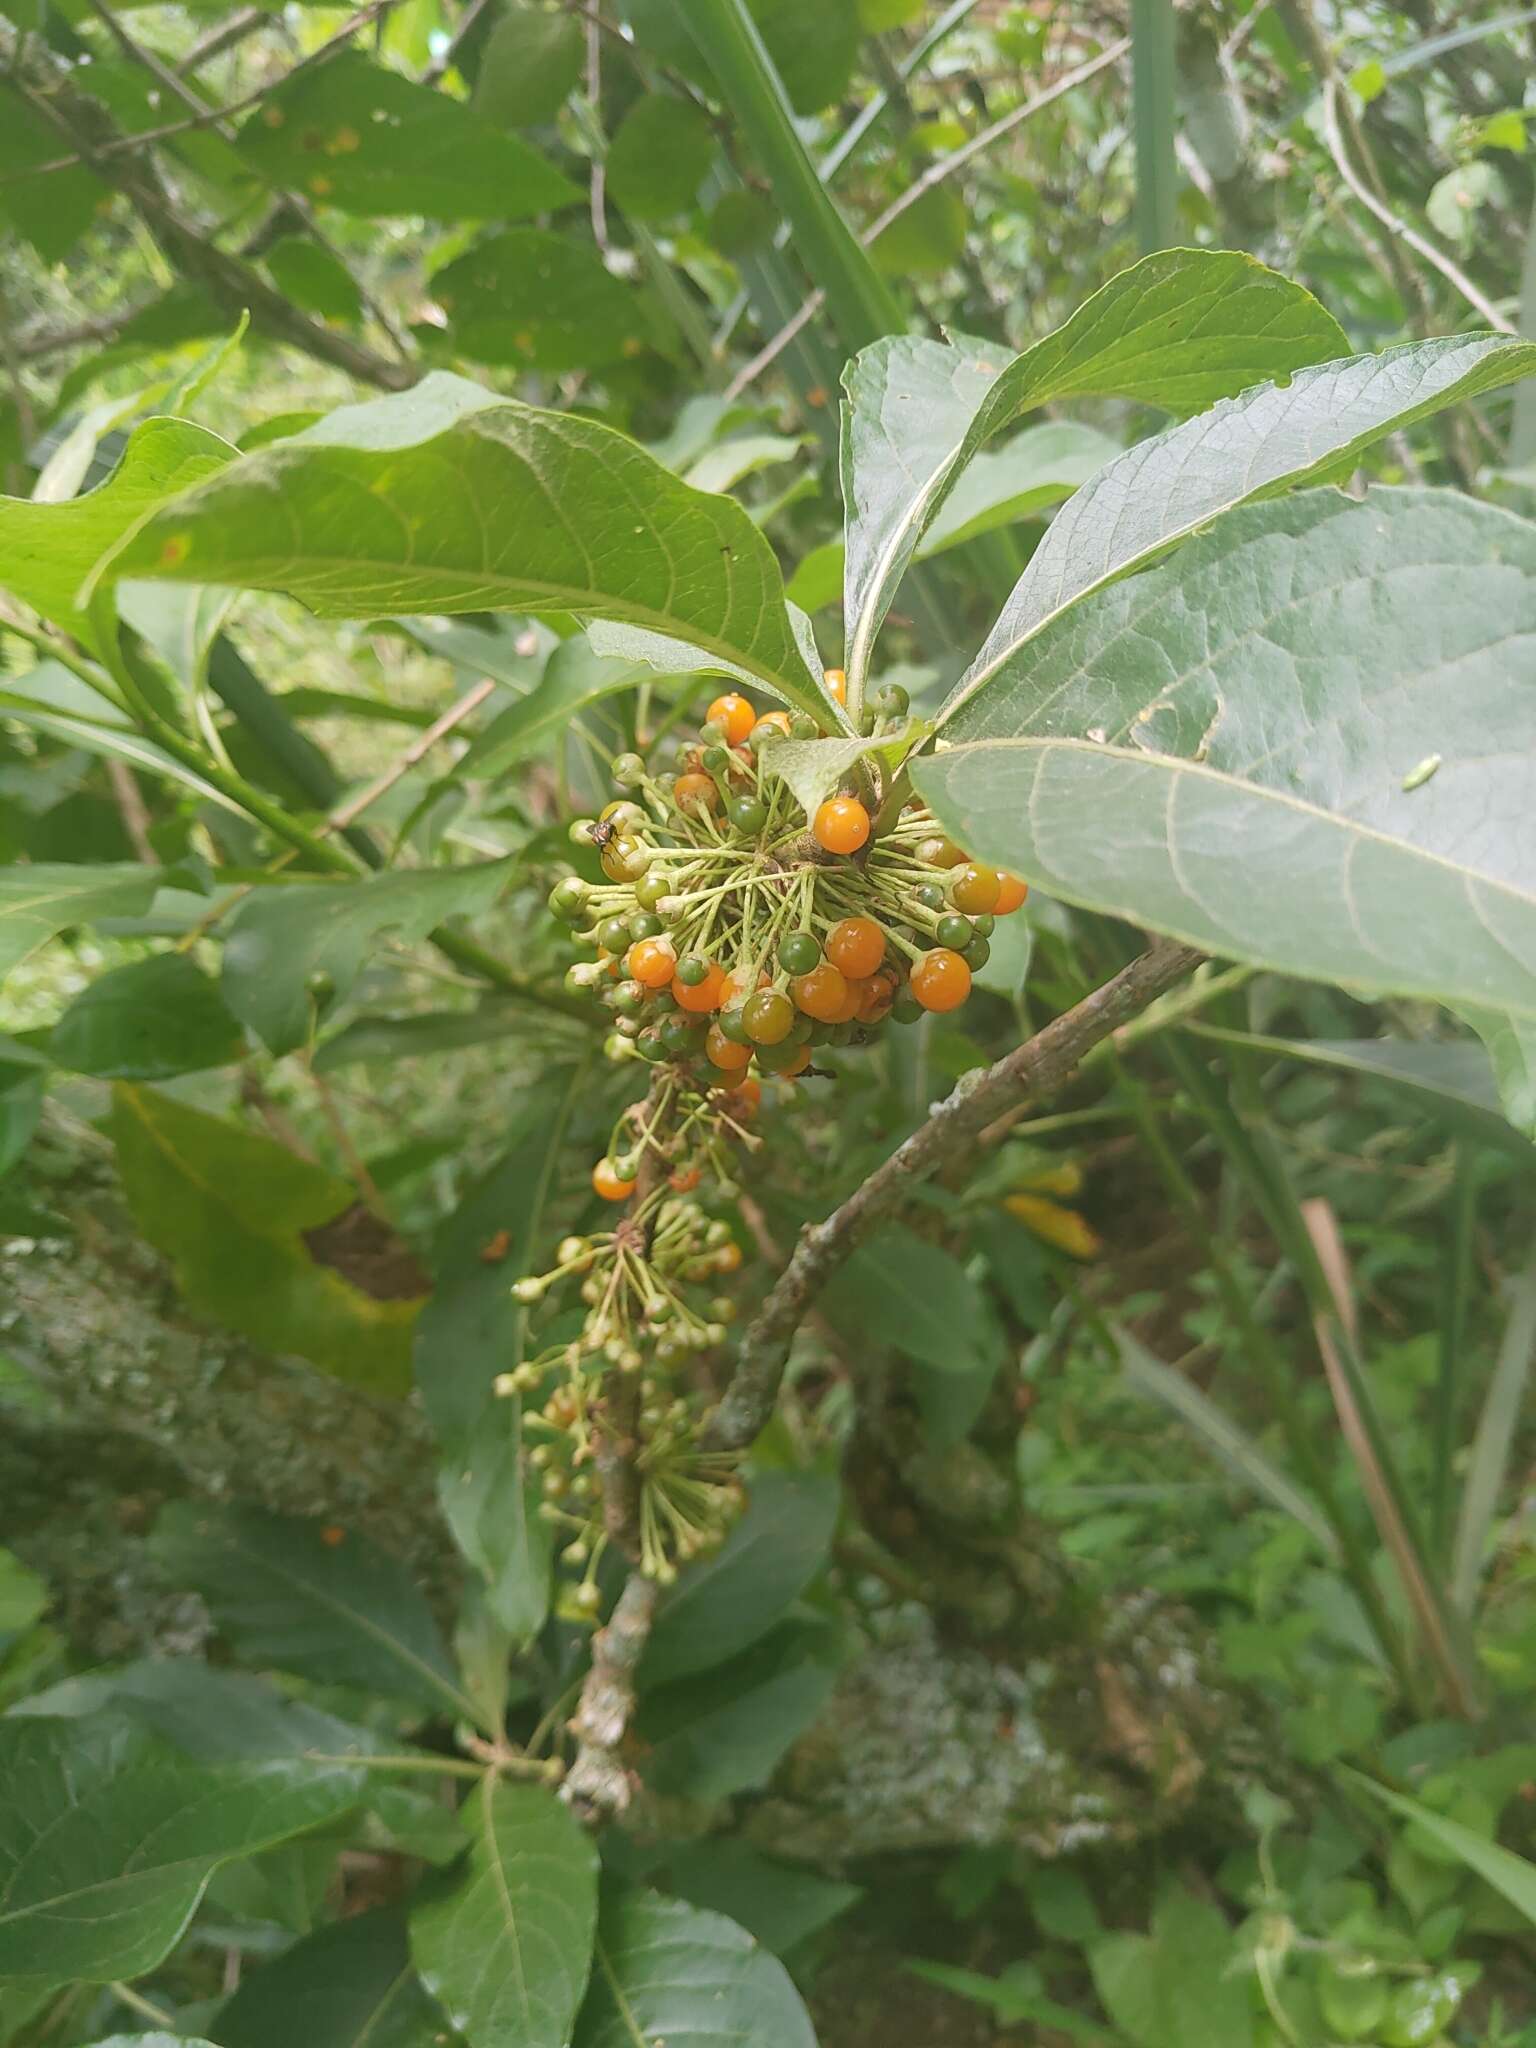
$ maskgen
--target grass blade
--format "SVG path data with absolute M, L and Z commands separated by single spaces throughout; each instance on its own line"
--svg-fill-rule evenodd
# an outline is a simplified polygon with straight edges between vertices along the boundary
M 1294 1484 L 1248 1432 L 1180 1372 L 1164 1363 L 1122 1327 L 1110 1320 L 1105 1324 L 1115 1344 L 1126 1379 L 1138 1390 L 1168 1407 L 1235 1477 L 1300 1523 L 1331 1558 L 1338 1558 L 1338 1544 L 1324 1516 L 1310 1496 Z
M 1178 174 L 1175 150 L 1177 77 L 1176 24 L 1172 0 L 1132 0 L 1133 121 L 1135 146 L 1135 223 L 1139 248 L 1143 256 L 1174 245 L 1177 240 L 1177 204 Z
M 1536 1252 L 1535 1248 L 1512 1291 L 1508 1319 L 1476 1431 L 1462 1497 L 1452 1561 L 1451 1594 L 1457 1610 L 1469 1617 L 1475 1607 L 1487 1540 L 1507 1474 L 1536 1346 Z

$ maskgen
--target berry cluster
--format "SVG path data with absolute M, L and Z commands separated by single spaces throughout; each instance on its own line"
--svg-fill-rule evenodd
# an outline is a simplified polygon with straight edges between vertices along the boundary
M 637 754 L 620 755 L 612 769 L 620 794 L 596 820 L 577 820 L 572 838 L 597 846 L 606 883 L 595 887 L 570 875 L 550 895 L 551 911 L 595 945 L 599 957 L 571 969 L 570 986 L 593 991 L 613 1016 L 612 1056 L 710 1065 L 721 1076 L 749 1068 L 790 1078 L 809 1069 L 815 1046 L 867 1044 L 888 1017 L 904 1022 L 959 1007 L 988 956 L 993 920 L 1022 906 L 1026 884 L 969 858 L 945 836 L 923 804 L 896 791 L 880 796 L 858 776 L 807 814 L 774 763 L 783 742 L 817 737 L 805 714 L 759 713 L 734 691 L 713 702 L 697 742 L 683 749 L 675 774 L 653 774 Z M 875 735 L 906 720 L 906 693 L 892 687 L 872 704 Z
M 675 1578 L 675 1560 L 687 1561 L 718 1544 L 740 1502 L 733 1458 L 700 1452 L 693 1443 L 691 1405 L 678 1386 L 681 1370 L 723 1342 L 737 1309 L 729 1297 L 712 1291 L 742 1265 L 742 1252 L 726 1220 L 711 1216 L 694 1194 L 708 1175 L 714 1202 L 735 1196 L 728 1142 L 757 1143 L 749 1128 L 758 1084 L 698 1092 L 678 1073 L 660 1075 L 646 1100 L 623 1111 L 591 1181 L 604 1200 L 628 1205 L 613 1228 L 563 1239 L 553 1269 L 515 1282 L 513 1297 L 529 1309 L 576 1278 L 586 1315 L 577 1336 L 554 1344 L 496 1381 L 499 1394 L 543 1397 L 524 1412 L 524 1427 L 536 1440 L 527 1460 L 542 1489 L 541 1515 L 567 1533 L 563 1559 L 583 1573 L 563 1604 L 574 1619 L 595 1613 L 599 1598 L 596 1574 L 606 1547 L 596 1470 L 596 1431 L 606 1421 L 604 1383 L 611 1373 L 629 1382 L 635 1393 L 637 1509 L 641 1568 L 664 1584 Z
M 530 1466 L 542 1483 L 541 1513 L 565 1532 L 564 1559 L 582 1574 L 561 1601 L 572 1618 L 593 1615 L 601 1601 L 596 1574 L 609 1538 L 599 1480 L 605 1444 L 625 1438 L 634 1509 L 624 1536 L 646 1572 L 666 1584 L 683 1562 L 718 1543 L 741 1499 L 733 1457 L 701 1450 L 684 1370 L 724 1343 L 735 1307 L 717 1288 L 743 1257 L 728 1223 L 709 1209 L 735 1196 L 731 1148 L 759 1143 L 751 1128 L 764 1074 L 790 1078 L 809 1071 L 814 1047 L 867 1044 L 885 1023 L 958 1008 L 988 953 L 993 921 L 1024 903 L 1025 884 L 965 857 L 892 769 L 909 726 L 906 693 L 887 687 L 862 723 L 870 739 L 892 738 L 885 760 L 864 764 L 808 813 L 790 785 L 788 746 L 819 737 L 807 715 L 757 711 L 735 691 L 715 699 L 699 734 L 664 775 L 630 752 L 612 763 L 619 794 L 597 818 L 576 821 L 572 839 L 597 851 L 603 884 L 568 875 L 549 898 L 554 914 L 594 945 L 598 958 L 571 968 L 570 986 L 593 992 L 611 1015 L 610 1056 L 655 1063 L 649 1094 L 623 1112 L 591 1177 L 596 1195 L 623 1208 L 614 1227 L 565 1239 L 551 1271 L 517 1281 L 514 1294 L 530 1309 L 566 1281 L 577 1281 L 586 1314 L 580 1330 L 500 1378 L 498 1391 L 529 1397 Z

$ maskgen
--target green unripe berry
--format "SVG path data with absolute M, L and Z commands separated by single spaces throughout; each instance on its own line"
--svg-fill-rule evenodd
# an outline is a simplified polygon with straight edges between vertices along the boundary
M 806 1044 L 810 1040 L 815 1027 L 815 1020 L 804 1013 L 798 1013 L 785 1042 L 796 1047 Z
M 727 818 L 735 830 L 746 836 L 754 836 L 762 832 L 767 822 L 767 808 L 763 802 L 755 797 L 737 796 L 730 799 L 725 806 Z
M 699 728 L 699 739 L 706 749 L 721 747 L 727 736 L 725 728 L 717 721 L 707 721 Z M 704 765 L 708 766 L 708 756 L 706 752 Z
M 704 982 L 709 972 L 709 962 L 697 954 L 689 954 L 681 957 L 676 963 L 675 978 L 686 986 L 697 986 Z
M 894 1019 L 903 1024 L 911 1024 L 919 1021 L 925 1013 L 922 1006 L 908 988 L 903 987 L 898 993 L 892 1003 L 891 1014 Z
M 778 964 L 789 974 L 802 975 L 811 972 L 820 962 L 822 955 L 821 944 L 810 931 L 797 931 L 787 934 L 777 947 Z
M 725 747 L 717 743 L 705 747 L 702 756 L 702 765 L 705 771 L 713 775 L 723 774 L 730 765 L 730 757 Z
M 642 911 L 628 918 L 626 928 L 631 940 L 638 941 L 659 936 L 664 929 L 662 919 L 653 912 Z
M 645 763 L 637 753 L 630 751 L 616 756 L 611 765 L 611 773 L 614 783 L 621 788 L 631 788 L 639 785 L 645 776 Z
M 947 897 L 942 887 L 936 884 L 924 884 L 915 891 L 917 904 L 931 911 L 942 911 L 947 903 Z
M 659 1063 L 669 1056 L 667 1047 L 661 1035 L 660 1027 L 655 1025 L 647 1025 L 640 1030 L 635 1042 L 643 1057 L 654 1063 Z
M 634 828 L 647 823 L 647 814 L 641 806 L 632 800 L 620 800 L 605 808 L 601 822 L 612 826 L 621 833 L 632 832 Z
M 618 916 L 610 916 L 603 919 L 597 927 L 595 935 L 598 945 L 609 954 L 620 954 L 627 950 L 631 937 L 627 920 Z
M 910 695 L 902 685 L 892 683 L 885 685 L 871 696 L 870 707 L 879 717 L 892 719 L 904 716 L 910 708 Z
M 593 844 L 592 835 L 594 825 L 596 821 L 590 818 L 582 817 L 571 821 L 568 830 L 568 838 L 573 845 L 590 850 Z
M 987 938 L 977 936 L 961 950 L 961 955 L 967 965 L 973 972 L 985 966 L 992 952 Z
M 663 1019 L 657 1028 L 665 1051 L 674 1058 L 685 1058 L 699 1051 L 707 1028 L 701 1019 L 690 1018 L 686 1013 L 675 1011 Z
M 635 898 L 643 911 L 654 912 L 664 897 L 669 893 L 671 885 L 666 873 L 653 867 L 637 881 L 634 890 Z
M 790 737 L 797 739 L 813 739 L 819 736 L 819 728 L 815 720 L 808 713 L 796 711 L 790 715 Z
M 951 913 L 939 918 L 935 934 L 938 945 L 950 950 L 963 952 L 964 948 L 971 943 L 975 935 L 973 927 L 969 919 L 957 913 Z
M 975 934 L 979 937 L 990 939 L 995 929 L 995 917 L 988 913 L 974 915 L 971 921 Z
M 638 1017 L 642 1012 L 645 1001 L 646 992 L 642 984 L 632 979 L 626 979 L 613 986 L 612 1005 L 616 1013 L 622 1017 Z
M 746 998 L 737 997 L 717 1014 L 716 1022 L 723 1036 L 732 1043 L 747 1044 L 752 1042 L 747 1029 L 744 1015 Z
M 790 1037 L 781 1042 L 759 1045 L 756 1050 L 756 1059 L 761 1068 L 770 1073 L 777 1073 L 797 1063 L 801 1053 L 801 1045 L 796 1039 Z
M 562 921 L 574 926 L 582 920 L 589 886 L 578 877 L 568 876 L 558 883 L 551 892 L 548 901 L 552 914 Z

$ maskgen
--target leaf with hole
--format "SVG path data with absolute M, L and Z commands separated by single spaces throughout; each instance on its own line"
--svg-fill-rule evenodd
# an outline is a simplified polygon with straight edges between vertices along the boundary
M 411 392 L 346 408 L 291 440 L 240 457 L 209 486 L 181 495 L 149 521 L 99 572 L 287 591 L 326 617 L 368 617 L 400 612 L 564 611 L 625 621 L 723 658 L 826 723 L 826 702 L 809 674 L 784 602 L 777 560 L 743 508 L 729 498 L 694 491 L 634 442 L 597 422 L 519 405 L 452 376 L 432 375 Z
M 1311 295 L 1241 254 L 1183 250 L 1153 255 L 1110 281 L 1058 330 L 1010 361 L 997 345 L 957 335 L 949 345 L 904 335 L 880 341 L 857 356 L 844 373 L 841 459 L 847 538 L 845 609 L 849 677 L 862 676 L 899 580 L 965 467 L 986 443 L 1026 412 L 1045 403 L 1091 395 L 1114 395 L 1176 411 L 1194 411 L 1249 386 L 1339 354 L 1348 344 L 1342 331 Z
M 555 1794 L 542 1786 L 506 1783 L 488 1771 L 460 1811 L 470 1851 L 463 1866 L 428 1885 L 411 1912 L 410 1937 L 413 1958 L 429 1991 L 441 2002 L 453 2025 L 478 2048 L 566 2048 L 588 1979 L 597 1906 L 597 1856 L 592 1843 Z
M 426 1599 L 404 1566 L 343 1525 L 324 1525 L 245 1507 L 209 1507 L 184 1501 L 164 1509 L 152 1540 L 154 1554 L 171 1583 L 200 1593 L 219 1628 L 246 1663 L 330 1684 L 358 1687 L 439 1714 L 466 1715 L 469 1709 Z
M 157 1091 L 121 1082 L 115 1090 L 111 1129 L 128 1204 L 145 1238 L 170 1259 L 188 1305 L 274 1350 L 295 1353 L 339 1377 L 386 1395 L 408 1388 L 412 1328 L 424 1288 L 413 1257 L 357 1203 L 351 1185 L 254 1130 L 208 1115 Z
M 1232 514 L 1174 562 L 1097 595 L 1057 620 L 955 720 L 957 743 L 913 765 L 918 787 L 959 842 L 1061 898 L 1135 921 L 1221 955 L 1361 990 L 1498 1008 L 1529 1023 L 1536 1018 L 1536 759 L 1528 740 L 1536 707 L 1536 525 L 1449 492 L 1381 489 L 1361 503 L 1324 491 Z M 1435 752 L 1443 763 L 1433 778 L 1407 787 L 1414 765 Z

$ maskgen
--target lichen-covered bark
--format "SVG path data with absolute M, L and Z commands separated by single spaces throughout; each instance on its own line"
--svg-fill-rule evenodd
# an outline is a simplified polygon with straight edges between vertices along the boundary
M 79 1167 L 50 1197 L 75 1232 L 69 1239 L 0 1243 L 0 1350 L 18 1371 L 0 1378 L 0 1539 L 46 1576 L 59 1593 L 61 1623 L 81 1647 L 101 1657 L 188 1646 L 196 1609 L 163 1588 L 145 1554 L 144 1540 L 163 1501 L 179 1495 L 258 1502 L 274 1510 L 355 1525 L 410 1562 L 430 1586 L 444 1580 L 449 1550 L 434 1500 L 430 1432 L 414 1405 L 376 1400 L 297 1361 L 268 1356 L 184 1313 L 163 1262 L 138 1238 L 119 1205 L 107 1169 Z

